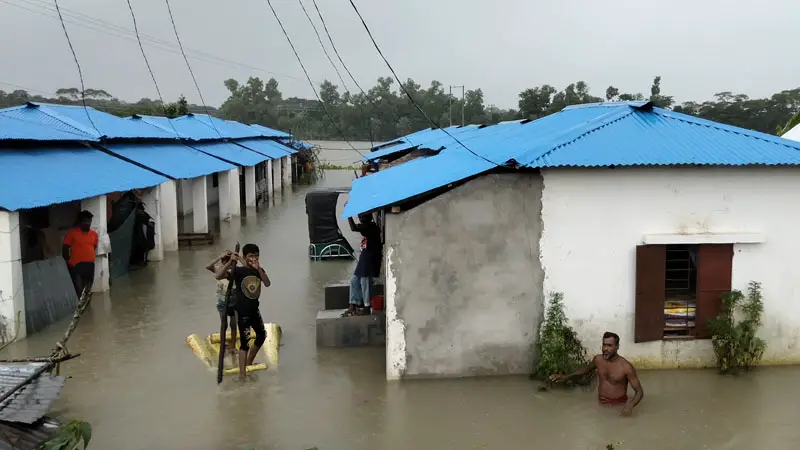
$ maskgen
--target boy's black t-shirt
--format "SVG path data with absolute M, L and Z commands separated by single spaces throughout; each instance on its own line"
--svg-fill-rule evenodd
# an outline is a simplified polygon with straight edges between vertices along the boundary
M 234 276 L 237 299 L 236 307 L 241 316 L 257 311 L 259 307 L 259 299 L 261 290 L 262 282 L 259 271 L 250 267 L 236 267 L 234 270 Z

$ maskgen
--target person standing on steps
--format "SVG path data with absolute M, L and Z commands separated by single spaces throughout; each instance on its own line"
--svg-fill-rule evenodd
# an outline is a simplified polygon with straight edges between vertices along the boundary
M 381 228 L 375 223 L 371 214 L 360 214 L 358 224 L 351 218 L 347 218 L 352 232 L 359 232 L 362 236 L 362 249 L 349 287 L 349 307 L 343 316 L 356 315 L 371 315 L 371 306 L 372 286 L 375 278 L 379 278 L 382 258 Z
M 588 367 L 579 370 L 569 375 L 555 374 L 550 376 L 550 380 L 554 382 L 562 382 L 597 370 L 599 376 L 598 395 L 599 403 L 603 405 L 625 405 L 620 413 L 624 416 L 631 416 L 633 409 L 642 401 L 644 394 L 643 389 L 637 375 L 636 371 L 630 362 L 618 354 L 619 344 L 619 336 L 611 331 L 603 334 L 602 347 L 602 354 L 594 356 Z M 635 393 L 632 399 L 628 400 L 627 391 L 628 383 L 633 388 Z
M 271 281 L 259 262 L 259 247 L 254 244 L 245 244 L 242 249 L 242 257 L 236 253 L 231 253 L 229 262 L 220 268 L 216 275 L 217 280 L 223 279 L 233 269 L 237 299 L 236 310 L 238 317 L 238 324 L 240 339 L 239 364 L 240 380 L 246 380 L 246 367 L 252 364 L 258 352 L 266 339 L 266 329 L 259 308 L 259 300 L 262 286 L 267 287 L 271 286 Z M 255 332 L 256 337 L 252 348 L 250 344 L 251 327 Z M 242 265 L 236 266 L 240 260 Z
M 80 297 L 85 288 L 92 288 L 95 274 L 95 261 L 99 238 L 97 232 L 91 229 L 93 215 L 88 211 L 84 210 L 79 213 L 75 226 L 66 233 L 62 247 L 62 256 L 67 263 L 77 295 Z

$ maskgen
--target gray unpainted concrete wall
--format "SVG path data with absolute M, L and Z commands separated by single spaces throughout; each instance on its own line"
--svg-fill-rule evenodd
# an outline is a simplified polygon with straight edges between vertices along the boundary
M 533 361 L 532 351 L 543 315 L 543 272 L 539 257 L 539 243 L 542 231 L 541 208 L 543 182 L 540 173 L 486 174 L 410 210 L 399 214 L 387 214 L 386 232 L 387 304 L 387 320 L 395 321 L 393 329 L 402 331 L 394 335 L 390 329 L 387 333 L 387 378 L 438 377 L 457 377 L 530 373 Z M 405 344 L 390 341 L 405 338 Z
M 51 324 L 73 314 L 77 303 L 77 296 L 66 264 L 62 257 L 58 256 L 53 258 L 22 264 L 25 300 L 26 330 L 29 335 L 39 331 Z

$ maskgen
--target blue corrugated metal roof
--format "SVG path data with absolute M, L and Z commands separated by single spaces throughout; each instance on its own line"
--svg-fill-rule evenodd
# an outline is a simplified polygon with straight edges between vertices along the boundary
M 283 138 L 290 138 L 292 135 L 288 133 L 260 125 L 256 124 L 251 124 L 247 126 L 254 128 L 260 135 L 264 137 Z
M 98 138 L 102 137 L 128 139 L 172 139 L 174 135 L 138 122 L 131 121 L 91 108 L 85 108 L 81 106 L 29 103 L 25 105 L 0 110 L 0 115 L 19 118 L 44 125 L 61 128 L 66 127 L 74 129 L 83 134 Z
M 187 136 L 191 139 L 220 139 L 220 137 L 227 139 L 234 139 L 258 137 L 264 137 L 264 131 L 251 126 L 236 122 L 219 119 L 214 117 L 202 114 L 190 114 L 173 119 L 172 122 L 179 131 Z
M 79 146 L 61 146 L 56 148 L 16 149 L 0 149 L 0 177 L 3 181 L 0 185 L 0 207 L 11 210 L 44 206 L 87 198 L 108 193 L 155 186 L 169 179 L 166 178 L 98 150 Z
M 105 148 L 113 153 L 138 163 L 173 178 L 180 179 L 187 179 L 233 169 L 235 166 L 193 148 L 178 144 L 168 144 L 105 144 Z
M 191 147 L 221 159 L 228 162 L 242 166 L 254 166 L 259 163 L 271 159 L 264 155 L 235 144 L 226 142 L 205 142 L 203 143 L 194 143 L 189 146 Z
M 272 140 L 266 139 L 241 139 L 234 142 L 254 151 L 270 157 L 270 159 L 278 159 L 290 155 L 290 152 L 296 152 L 288 147 Z
M 61 126 L 51 126 L 38 122 L 16 117 L 11 117 L 0 114 L 0 140 L 25 140 L 48 141 L 97 141 L 97 138 L 76 129 L 61 124 Z
M 766 134 L 725 125 L 653 107 L 649 102 L 619 102 L 573 106 L 533 122 L 489 127 L 457 136 L 469 151 L 448 137 L 429 140 L 424 146 L 445 146 L 439 154 L 405 163 L 354 181 L 345 216 L 351 216 L 420 195 L 448 184 L 487 171 L 487 167 L 514 165 L 533 168 L 574 167 L 712 165 L 800 165 L 800 143 Z
M 397 139 L 391 146 L 383 146 L 379 149 L 365 155 L 363 159 L 367 161 L 376 160 L 397 153 L 413 149 L 417 147 L 436 151 L 441 149 L 444 143 L 441 139 L 447 139 L 447 142 L 456 142 L 449 138 L 447 133 L 458 139 L 462 136 L 474 133 L 484 128 L 476 125 L 468 125 L 466 126 L 453 126 L 444 128 L 447 132 L 440 129 L 425 129 Z

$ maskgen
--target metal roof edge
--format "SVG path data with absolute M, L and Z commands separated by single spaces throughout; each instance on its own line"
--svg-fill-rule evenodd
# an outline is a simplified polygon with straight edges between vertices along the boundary
M 565 106 L 561 111 L 590 108 L 606 108 L 628 106 L 637 109 L 645 109 L 653 107 L 653 103 L 649 101 L 620 101 L 616 102 L 601 102 L 578 104 Z
M 27 107 L 36 108 L 43 113 L 79 131 L 99 139 L 107 136 L 94 129 L 84 128 L 81 124 L 60 114 L 52 106 L 66 106 L 62 105 L 40 104 L 32 102 L 26 102 Z M 98 111 L 93 108 L 87 106 L 83 107 L 87 112 L 87 116 L 91 121 L 91 117 L 88 116 L 88 110 Z

